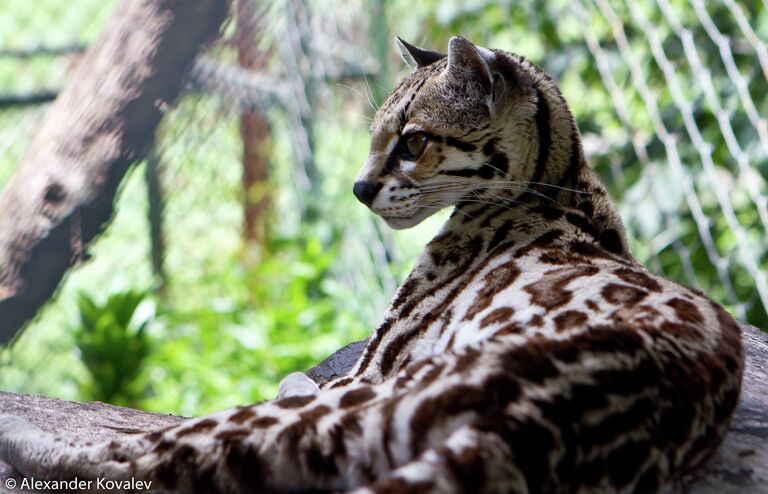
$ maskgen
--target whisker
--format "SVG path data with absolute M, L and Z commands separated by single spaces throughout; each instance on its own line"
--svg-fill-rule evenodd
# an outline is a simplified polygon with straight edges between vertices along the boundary
M 532 182 L 528 182 L 524 184 L 520 181 L 515 179 L 511 179 L 513 180 L 505 181 L 507 183 L 511 183 L 522 186 L 522 189 L 526 192 L 532 193 L 541 197 L 544 198 L 550 199 L 554 202 L 562 207 L 562 205 L 554 199 L 547 196 L 531 189 L 531 188 L 527 186 L 532 184 Z M 504 176 L 508 178 L 513 178 L 507 173 L 489 163 L 484 164 L 495 170 Z M 499 183 L 501 181 L 494 181 L 495 183 Z M 515 190 L 521 190 L 521 189 L 512 189 Z
M 564 206 L 555 199 L 535 190 L 530 188 L 531 187 L 523 187 L 523 189 L 510 189 L 513 190 L 523 190 L 525 193 L 529 193 L 539 197 L 550 201 L 559 206 L 562 208 Z
M 423 187 L 423 188 L 427 188 L 431 186 L 441 186 L 445 184 L 466 184 L 467 186 L 480 187 L 485 187 L 491 184 L 513 184 L 523 187 L 527 187 L 533 185 L 552 188 L 560 190 L 567 191 L 579 194 L 590 195 L 593 193 L 587 191 L 583 191 L 575 189 L 547 183 L 541 182 L 524 182 L 516 179 L 508 180 L 495 180 L 487 183 L 481 182 L 470 182 L 460 179 L 459 179 L 438 184 L 434 184 Z M 504 172 L 497 167 L 486 163 L 490 167 L 505 176 L 509 178 L 509 174 Z
M 358 90 L 348 85 L 341 83 L 337 83 L 339 86 L 349 90 L 353 92 L 359 96 L 361 98 L 365 98 L 369 104 L 370 106 L 371 102 L 370 98 L 367 94 L 364 94 Z
M 495 206 L 503 206 L 511 209 L 509 202 L 515 202 L 517 201 L 507 199 L 496 202 L 497 201 L 485 200 L 477 198 L 464 198 L 461 202 L 468 203 L 479 204 L 483 204 Z
M 530 208 L 522 202 L 515 199 L 503 197 L 490 193 L 490 197 L 480 197 L 476 194 L 480 191 L 470 190 L 471 197 L 462 198 L 461 201 L 465 203 L 476 204 L 484 204 L 497 207 L 501 206 L 511 210 L 514 207 L 520 207 L 531 213 Z M 453 202 L 443 201 L 436 201 L 430 204 L 423 204 L 422 199 L 429 197 L 432 194 L 423 194 L 416 200 L 416 204 L 421 207 L 436 209 L 440 209 L 454 204 Z M 457 211 L 474 219 L 475 217 L 456 207 Z
M 529 185 L 543 186 L 571 192 L 579 194 L 591 195 L 594 193 L 587 191 L 583 191 L 571 188 L 546 183 L 538 182 L 528 182 Z
M 498 186 L 502 185 L 506 186 L 506 184 L 501 184 L 497 182 L 489 182 L 485 183 L 479 182 L 472 182 L 461 180 L 453 181 L 431 184 L 419 187 L 419 191 L 427 191 L 441 189 L 464 188 L 468 190 L 484 187 Z
M 420 187 L 420 189 L 428 189 L 432 187 L 439 187 L 460 185 L 469 188 L 482 188 L 515 185 L 521 187 L 526 186 L 522 182 L 516 181 L 491 181 L 485 182 L 463 181 L 453 181 L 451 182 L 446 182 L 428 185 Z
M 521 186 L 517 187 L 508 185 L 496 185 L 490 184 L 485 186 L 480 187 L 473 185 L 469 186 L 465 185 L 451 185 L 440 187 L 422 189 L 418 189 L 420 193 L 426 195 L 432 195 L 444 192 L 460 192 L 464 191 L 469 192 L 476 192 L 495 189 L 500 190 L 515 190 L 523 192 L 530 190 Z
M 421 205 L 419 206 L 424 208 L 441 210 L 452 205 L 451 203 L 442 203 L 438 202 L 430 205 Z M 476 217 L 470 214 L 465 211 L 459 209 L 455 209 L 455 211 L 460 213 L 472 219 L 476 219 Z
M 361 64 L 361 68 L 363 75 L 366 89 L 366 93 L 368 96 L 369 103 L 374 111 L 376 112 L 379 110 L 379 106 L 374 99 L 373 94 L 364 68 Z
M 509 206 L 509 203 L 513 204 L 526 210 L 527 212 L 532 213 L 531 209 L 522 202 L 515 199 L 508 198 L 504 198 L 491 194 L 491 196 L 500 200 L 503 204 L 511 209 L 511 206 Z
M 511 190 L 529 193 L 552 202 L 563 208 L 563 206 L 557 200 L 531 188 L 524 185 L 520 182 L 516 181 L 493 181 L 488 183 L 476 182 L 472 182 L 466 183 L 463 187 L 458 184 L 453 184 L 446 186 L 439 186 L 431 189 L 430 186 L 422 187 L 419 189 L 421 193 L 426 194 L 448 191 L 453 191 L 453 192 L 465 190 L 469 192 L 474 192 L 482 190 L 496 189 Z
M 373 118 L 367 115 L 361 113 L 349 112 L 329 112 L 328 115 L 334 117 L 342 117 L 346 118 L 350 117 L 361 118 L 371 123 L 373 122 Z
M 455 185 L 449 185 L 438 187 L 424 188 L 420 188 L 418 192 L 425 193 L 435 193 L 447 191 L 462 191 L 464 190 L 468 191 L 475 190 L 476 187 L 457 184 Z
M 429 192 L 436 190 L 452 190 L 457 189 L 476 190 L 496 188 L 512 188 L 509 186 L 518 186 L 519 190 L 523 190 L 526 188 L 517 184 L 501 184 L 495 183 L 481 184 L 477 183 L 463 184 L 445 184 L 422 187 L 419 188 L 420 191 Z
M 510 174 L 509 176 L 509 173 L 503 171 L 497 167 L 494 166 L 489 163 L 484 163 L 484 166 L 487 166 L 494 170 L 495 170 L 507 178 L 512 178 Z
M 533 185 L 554 188 L 561 190 L 568 191 L 581 194 L 591 195 L 591 192 L 583 191 L 556 185 L 548 183 L 540 182 L 525 182 L 526 186 L 529 185 Z M 509 173 L 505 172 L 489 163 L 484 163 L 484 165 L 489 167 L 507 178 L 511 178 L 513 182 L 524 183 L 519 180 L 513 179 Z

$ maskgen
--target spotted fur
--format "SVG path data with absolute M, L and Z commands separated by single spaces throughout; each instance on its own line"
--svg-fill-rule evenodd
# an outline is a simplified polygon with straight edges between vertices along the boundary
M 510 53 L 482 49 L 461 38 L 452 38 L 447 56 L 397 41 L 412 70 L 382 105 L 373 124 L 370 154 L 357 179 L 355 194 L 394 228 L 411 227 L 444 206 L 456 207 L 442 231 L 428 244 L 349 374 L 319 389 L 302 374 L 291 374 L 281 385 L 279 399 L 188 421 L 166 429 L 94 445 L 40 431 L 15 417 L 0 417 L 0 457 L 26 474 L 54 479 L 107 477 L 151 480 L 154 488 L 184 492 L 287 492 L 304 489 L 364 493 L 604 493 L 657 492 L 703 462 L 721 441 L 738 398 L 743 362 L 739 327 L 723 309 L 700 293 L 649 273 L 630 256 L 620 219 L 602 183 L 586 163 L 576 125 L 554 81 L 530 62 Z

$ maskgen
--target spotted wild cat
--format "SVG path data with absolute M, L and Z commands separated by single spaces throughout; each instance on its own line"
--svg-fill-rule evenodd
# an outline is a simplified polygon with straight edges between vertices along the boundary
M 498 493 L 655 492 L 701 464 L 721 442 L 739 395 L 743 354 L 738 326 L 721 307 L 697 291 L 648 273 L 629 253 L 622 224 L 604 186 L 584 159 L 578 130 L 556 83 L 532 63 L 506 52 L 481 48 L 454 36 L 446 56 L 396 41 L 412 71 L 385 100 L 373 123 L 370 153 L 354 185 L 354 194 L 393 228 L 410 228 L 443 207 L 456 206 L 448 222 L 426 248 L 394 298 L 351 373 L 318 389 L 303 373 L 292 374 L 283 381 L 277 400 L 197 418 L 170 428 L 94 445 L 42 431 L 13 416 L 0 417 L 0 457 L 28 475 L 51 479 L 101 477 L 152 481 L 152 487 L 184 492 L 287 492 L 305 489 L 362 493 Z

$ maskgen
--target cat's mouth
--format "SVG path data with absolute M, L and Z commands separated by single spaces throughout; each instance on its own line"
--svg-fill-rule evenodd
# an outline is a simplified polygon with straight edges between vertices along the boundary
M 382 219 L 386 222 L 388 226 L 396 230 L 405 229 L 415 225 L 412 220 L 413 217 L 402 217 L 382 216 Z
M 415 226 L 436 212 L 440 208 L 430 208 L 420 207 L 412 215 L 406 216 L 397 216 L 379 215 L 387 224 L 391 228 L 398 230 L 406 229 Z

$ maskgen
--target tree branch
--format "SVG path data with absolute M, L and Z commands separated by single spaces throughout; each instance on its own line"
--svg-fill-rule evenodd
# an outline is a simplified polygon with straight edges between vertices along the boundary
M 228 3 L 220 0 L 127 0 L 119 3 L 100 35 L 83 57 L 69 82 L 51 108 L 43 125 L 26 155 L 0 197 L 0 344 L 7 342 L 53 293 L 70 265 L 83 256 L 83 251 L 110 219 L 117 188 L 130 166 L 142 158 L 154 139 L 154 132 L 166 106 L 175 100 L 196 56 L 205 42 L 215 37 L 228 12 Z
M 730 430 L 719 450 L 707 465 L 687 478 L 683 490 L 688 494 L 768 493 L 768 335 L 751 326 L 742 325 L 745 346 L 747 350 L 747 361 L 740 403 L 732 421 Z M 43 429 L 65 433 L 94 440 L 103 440 L 123 435 L 160 428 L 183 421 L 182 417 L 148 413 L 101 403 L 78 404 L 41 396 L 19 395 L 0 392 L 0 414 L 14 414 L 24 417 Z M 346 346 L 307 373 L 319 383 L 346 374 L 351 368 L 362 351 L 365 342 L 357 342 Z M 7 478 L 15 476 L 10 467 L 0 462 L 0 493 Z M 21 493 L 16 489 L 13 494 Z

